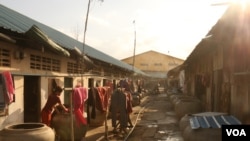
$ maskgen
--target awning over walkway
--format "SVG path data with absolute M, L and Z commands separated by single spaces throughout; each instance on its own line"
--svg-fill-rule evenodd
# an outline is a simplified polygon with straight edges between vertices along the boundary
M 0 33 L 0 41 L 1 39 L 12 43 L 16 43 L 16 40 L 15 40 L 8 36 L 2 33 Z
M 30 38 L 39 42 L 45 46 L 43 47 L 45 47 L 52 51 L 57 53 L 62 54 L 68 57 L 70 56 L 70 53 L 66 50 L 60 46 L 58 45 L 53 41 L 44 33 L 36 26 L 34 25 L 24 34 L 26 35 Z

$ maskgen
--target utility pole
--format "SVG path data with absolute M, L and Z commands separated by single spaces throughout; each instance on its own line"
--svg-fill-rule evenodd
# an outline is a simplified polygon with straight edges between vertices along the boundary
M 85 54 L 85 40 L 87 28 L 88 19 L 90 4 L 90 0 L 88 2 L 87 12 L 85 21 L 85 25 L 83 39 L 83 58 Z
M 83 39 L 83 43 L 82 58 L 82 70 L 81 75 L 83 75 L 84 71 L 84 67 L 85 59 L 86 55 L 85 57 L 85 42 L 87 27 L 89 12 L 90 4 L 90 0 L 88 2 L 88 4 L 86 16 L 85 23 L 84 32 Z M 82 82 L 83 84 L 83 79 Z
M 84 84 L 83 79 L 84 68 L 85 50 L 85 40 L 87 28 L 88 19 L 89 11 L 90 4 L 90 0 L 88 2 L 87 12 L 85 21 L 85 25 L 83 39 L 83 46 L 81 56 L 82 54 L 82 63 L 81 61 L 82 65 L 81 63 L 82 68 L 80 69 L 82 69 L 81 72 L 81 83 Z M 70 100 L 70 107 L 71 111 L 70 109 L 71 113 L 70 111 L 71 125 L 70 124 L 71 131 L 71 141 L 74 141 L 75 140 L 74 133 L 74 125 L 73 110 L 73 102 L 71 97 Z M 73 88 L 72 89 L 73 91 Z
M 135 61 L 135 57 L 136 43 L 136 33 L 135 20 L 133 21 L 134 27 L 134 45 L 133 58 L 133 72 L 134 70 Z

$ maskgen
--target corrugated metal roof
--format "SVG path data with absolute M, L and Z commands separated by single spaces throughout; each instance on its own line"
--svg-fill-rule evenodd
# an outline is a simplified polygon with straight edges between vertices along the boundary
M 209 114 L 203 113 L 199 115 L 191 115 L 190 121 L 190 125 L 192 129 L 207 128 L 221 128 L 222 125 L 238 125 L 242 123 L 235 117 L 231 115 L 221 114 L 215 114 L 211 113 Z
M 72 49 L 73 51 L 74 47 L 76 47 L 83 51 L 83 43 L 80 42 L 56 30 L 39 22 L 32 19 L 15 11 L 4 6 L 0 4 L 0 27 L 2 27 L 6 29 L 20 33 L 24 33 L 30 29 L 33 25 L 35 25 L 45 33 L 48 37 L 61 46 L 62 46 L 68 49 Z M 85 45 L 84 50 L 85 54 L 89 56 L 98 60 L 103 61 L 128 70 L 133 71 L 132 66 L 114 58 L 113 57 L 106 54 L 87 45 Z M 136 68 L 134 68 L 134 72 L 141 74 L 146 74 L 140 70 Z

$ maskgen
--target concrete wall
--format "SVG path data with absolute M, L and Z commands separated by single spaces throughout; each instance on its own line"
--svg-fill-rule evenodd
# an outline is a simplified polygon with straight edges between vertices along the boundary
M 74 88 L 78 81 L 83 81 L 83 86 L 88 88 L 88 82 L 89 78 L 94 79 L 94 85 L 98 81 L 100 81 L 102 87 L 103 85 L 103 79 L 108 79 L 110 80 L 117 79 L 112 76 L 108 77 L 92 75 L 90 74 L 85 75 L 67 73 L 67 62 L 76 63 L 75 60 L 68 58 L 49 52 L 44 52 L 40 50 L 33 49 L 15 45 L 15 44 L 0 41 L 0 49 L 4 49 L 9 50 L 9 54 L 10 66 L 8 67 L 0 65 L 0 73 L 4 71 L 10 71 L 14 78 L 15 88 L 15 102 L 11 103 L 6 111 L 9 112 L 5 115 L 0 115 L 0 130 L 7 125 L 16 123 L 20 123 L 24 122 L 24 81 L 26 76 L 35 76 L 39 77 L 38 82 L 40 90 L 39 89 L 40 99 L 39 106 L 41 110 L 45 104 L 50 93 L 51 85 L 51 79 L 56 79 L 58 83 L 56 83 L 64 88 L 64 79 L 67 77 L 72 79 L 72 84 Z M 30 69 L 30 65 L 31 62 L 30 57 L 31 54 L 54 59 L 60 60 L 60 66 L 61 70 L 59 72 L 47 70 Z M 60 98 L 64 103 L 65 94 L 64 96 L 64 90 Z M 20 59 L 18 55 L 20 52 L 24 54 Z M 40 112 L 38 108 L 38 113 Z M 35 116 L 40 116 L 39 114 Z
M 144 53 L 136 55 L 135 58 L 135 67 L 138 68 L 143 71 L 161 71 L 166 72 L 177 66 L 182 64 L 185 61 L 181 59 L 180 59 L 167 55 L 153 51 L 149 51 Z M 131 57 L 121 60 L 131 65 L 133 65 L 133 57 Z
M 8 114 L 5 116 L 1 116 L 0 119 L 0 129 L 1 129 L 5 126 L 9 124 L 20 123 L 24 122 L 23 121 L 24 103 L 23 98 L 23 77 L 21 76 L 16 76 L 14 77 L 15 85 L 15 102 L 11 103 L 8 107 Z

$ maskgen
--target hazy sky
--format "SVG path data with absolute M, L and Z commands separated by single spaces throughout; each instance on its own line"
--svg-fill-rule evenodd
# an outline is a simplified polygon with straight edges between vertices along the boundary
M 136 37 L 136 43 L 135 54 L 139 54 L 151 50 L 172 56 L 182 59 L 186 59 L 200 41 L 204 37 L 225 11 L 227 5 L 214 6 L 210 5 L 221 1 L 219 0 L 136 0 L 104 0 L 101 2 L 98 0 L 91 0 L 88 24 L 85 43 L 117 59 L 123 59 L 134 55 L 134 40 Z M 85 22 L 88 4 L 88 0 L 0 0 L 1 4 L 31 18 L 58 30 L 82 42 L 83 38 Z

